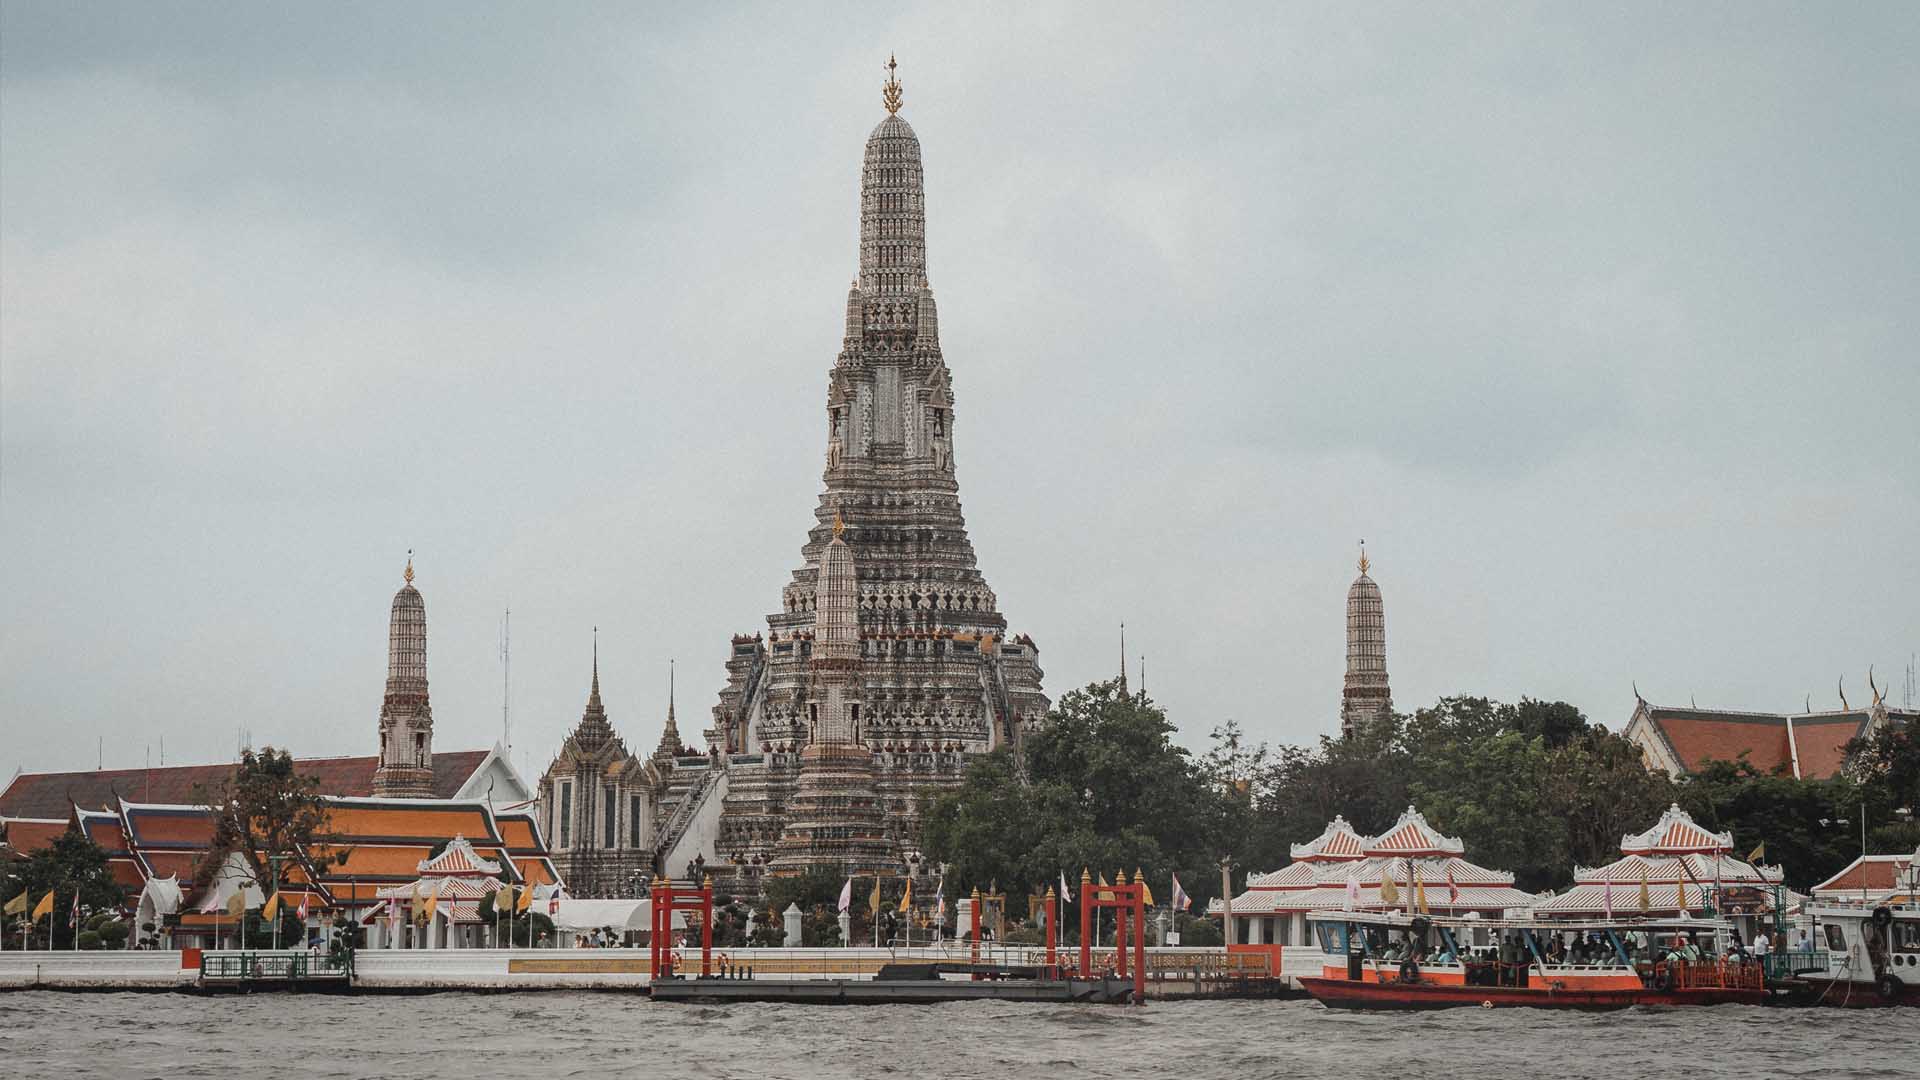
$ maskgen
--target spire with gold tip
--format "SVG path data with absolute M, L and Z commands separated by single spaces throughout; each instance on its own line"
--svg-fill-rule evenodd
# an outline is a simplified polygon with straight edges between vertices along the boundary
M 883 87 L 883 102 L 890 116 L 897 114 L 902 104 L 903 87 L 896 77 L 897 62 L 894 56 L 890 54 L 889 62 L 886 66 L 889 72 L 888 78 Z

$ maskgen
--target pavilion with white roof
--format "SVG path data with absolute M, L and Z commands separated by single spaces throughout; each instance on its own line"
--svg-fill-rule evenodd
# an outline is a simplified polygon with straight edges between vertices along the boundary
M 1628 917 L 1640 913 L 1663 918 L 1702 913 L 1707 907 L 1717 907 L 1722 915 L 1753 924 L 1772 913 L 1783 872 L 1780 866 L 1757 865 L 1734 857 L 1732 833 L 1715 833 L 1699 825 L 1677 804 L 1670 807 L 1650 830 L 1622 837 L 1620 858 L 1600 868 L 1574 867 L 1574 886 L 1535 905 L 1534 914 L 1548 918 Z M 1781 889 L 1785 905 L 1790 908 L 1802 898 Z
M 1492 917 L 1532 906 L 1537 897 L 1515 887 L 1512 873 L 1484 868 L 1465 859 L 1463 841 L 1436 831 L 1418 810 L 1410 805 L 1391 829 L 1377 837 L 1363 837 L 1338 815 L 1317 839 L 1290 847 L 1293 862 L 1271 873 L 1249 875 L 1247 890 L 1233 899 L 1229 942 L 1265 947 L 1310 943 L 1306 926 L 1309 915 L 1325 910 L 1416 910 L 1463 915 L 1475 912 Z M 1222 916 L 1226 907 L 1217 900 L 1209 904 L 1209 915 Z
M 456 835 L 439 854 L 418 863 L 419 878 L 413 882 L 379 889 L 377 895 L 384 903 L 369 910 L 366 920 L 372 939 L 368 944 L 375 948 L 471 948 L 485 946 L 485 934 L 491 929 L 479 916 L 480 900 L 504 887 L 501 864 L 480 856 L 463 835 Z

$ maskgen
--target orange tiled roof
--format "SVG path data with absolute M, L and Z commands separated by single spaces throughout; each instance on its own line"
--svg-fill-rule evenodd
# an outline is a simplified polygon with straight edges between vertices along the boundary
M 1825 779 L 1840 774 L 1846 762 L 1845 745 L 1866 731 L 1870 718 L 1864 713 L 1844 713 L 1831 716 L 1797 717 L 1793 718 L 1793 739 L 1799 755 L 1802 776 L 1811 779 Z
M 1671 747 L 1687 772 L 1695 772 L 1710 760 L 1739 761 L 1742 757 L 1762 773 L 1791 768 L 1784 717 L 1775 715 L 1719 713 L 1709 711 L 1652 708 L 1649 716 Z
M 369 800 L 340 802 L 329 809 L 329 831 L 349 840 L 358 838 L 368 841 L 379 839 L 429 839 L 436 843 L 458 834 L 467 836 L 475 844 L 497 845 L 499 839 L 484 808 L 472 803 L 451 803 L 439 805 L 429 801 L 386 802 Z
M 233 763 L 155 768 L 20 774 L 0 794 L 0 816 L 43 818 L 65 817 L 74 803 L 89 809 L 115 809 L 122 798 L 139 803 L 186 804 L 194 802 L 194 788 L 216 785 L 231 773 Z M 295 759 L 300 771 L 318 778 L 320 794 L 353 797 L 370 796 L 377 756 Z M 452 799 L 491 751 L 440 751 L 433 755 L 434 796 Z
M 7 844 L 15 851 L 24 854 L 31 854 L 51 846 L 54 840 L 65 832 L 69 824 L 68 819 L 48 820 L 24 818 L 11 818 L 4 821 Z
M 1814 887 L 1814 894 L 1830 893 L 1865 892 L 1871 897 L 1879 897 L 1900 886 L 1900 876 L 1904 874 L 1912 859 L 1912 855 L 1874 855 L 1857 859 L 1832 877 Z

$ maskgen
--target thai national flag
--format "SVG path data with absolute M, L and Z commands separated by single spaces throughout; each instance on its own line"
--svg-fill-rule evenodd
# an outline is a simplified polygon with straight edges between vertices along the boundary
M 1060 898 L 1065 903 L 1071 904 L 1073 901 L 1073 896 L 1068 886 L 1068 883 L 1063 871 L 1059 874 L 1060 890 Z
M 80 897 L 78 891 L 76 890 L 71 907 L 70 914 L 70 928 L 77 929 L 80 922 Z
M 1175 873 L 1172 877 L 1172 892 L 1171 903 L 1174 910 L 1183 912 L 1190 909 L 1192 902 L 1191 898 L 1184 890 Z

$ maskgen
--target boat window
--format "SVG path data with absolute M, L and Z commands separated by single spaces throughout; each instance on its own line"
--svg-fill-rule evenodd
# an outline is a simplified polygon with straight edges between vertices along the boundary
M 1920 923 L 1912 922 L 1896 922 L 1891 926 L 1894 948 L 1901 952 L 1920 952 Z
M 1847 946 L 1843 929 L 1838 923 L 1830 923 L 1825 926 L 1828 948 L 1835 951 L 1845 951 Z

